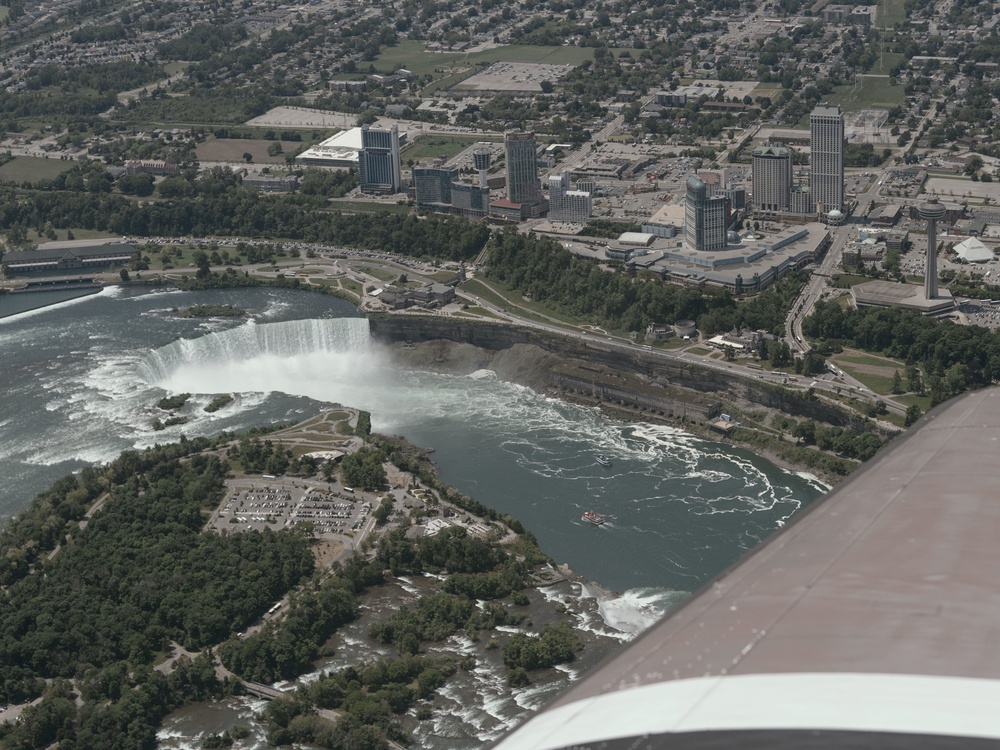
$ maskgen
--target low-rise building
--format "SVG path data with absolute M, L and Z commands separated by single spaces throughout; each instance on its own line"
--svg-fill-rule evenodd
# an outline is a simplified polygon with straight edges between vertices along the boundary
M 118 242 L 102 242 L 90 240 L 75 240 L 42 244 L 37 249 L 16 251 L 5 254 L 2 259 L 7 275 L 45 271 L 91 271 L 96 272 L 107 268 L 127 265 L 138 251 L 133 244 Z

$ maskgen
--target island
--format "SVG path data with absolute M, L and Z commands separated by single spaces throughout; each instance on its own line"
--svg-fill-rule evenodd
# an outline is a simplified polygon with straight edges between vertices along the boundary
M 558 569 L 516 519 L 498 513 L 442 484 L 426 453 L 400 439 L 371 433 L 368 413 L 342 407 L 286 428 L 203 438 L 123 454 L 110 464 L 65 477 L 36 499 L 0 533 L 0 582 L 6 595 L 0 609 L 0 705 L 0 744 L 7 748 L 69 743 L 76 747 L 155 746 L 155 731 L 168 712 L 191 703 L 247 692 L 269 700 L 259 720 L 271 744 L 301 742 L 329 748 L 384 748 L 403 741 L 416 723 L 434 719 L 434 694 L 459 671 L 471 671 L 484 659 L 504 666 L 511 689 L 559 678 L 551 667 L 575 660 L 585 643 L 565 609 L 539 595 L 538 588 L 563 584 L 572 573 Z M 318 660 L 336 653 L 337 631 L 362 617 L 367 638 L 387 655 L 325 673 L 287 693 L 270 686 L 313 671 Z M 396 601 L 386 616 L 368 621 L 368 601 L 389 596 Z M 236 723 L 210 741 L 226 744 L 252 730 Z M 401 578 L 421 581 L 418 596 L 406 595 L 393 584 Z M 460 634 L 466 647 L 446 646 Z M 591 637 L 586 648 L 608 649 Z

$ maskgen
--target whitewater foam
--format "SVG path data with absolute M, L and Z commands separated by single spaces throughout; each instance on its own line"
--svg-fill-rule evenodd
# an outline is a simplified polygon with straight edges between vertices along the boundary
M 120 295 L 120 288 L 112 286 L 105 286 L 100 292 L 85 295 L 53 304 L 0 318 L 0 326 L 12 326 L 34 317 L 86 303 L 98 298 L 113 298 Z

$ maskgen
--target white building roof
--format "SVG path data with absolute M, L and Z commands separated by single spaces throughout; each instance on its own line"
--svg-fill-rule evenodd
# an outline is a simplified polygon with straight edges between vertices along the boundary
M 994 255 L 991 249 L 986 246 L 982 241 L 975 237 L 971 237 L 954 247 L 959 256 L 969 262 L 984 262 L 993 259 Z
M 656 236 L 650 233 L 636 232 L 626 232 L 619 235 L 618 242 L 625 245 L 644 246 L 649 246 L 655 241 Z

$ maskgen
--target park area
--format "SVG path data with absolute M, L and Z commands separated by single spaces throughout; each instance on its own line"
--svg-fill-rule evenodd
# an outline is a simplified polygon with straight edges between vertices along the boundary
M 834 87 L 834 93 L 829 100 L 839 103 L 845 111 L 853 111 L 869 109 L 890 109 L 903 102 L 905 94 L 905 87 L 900 85 L 892 85 L 891 79 L 888 74 L 881 75 L 859 75 L 855 84 L 849 84 Z
M 480 135 L 465 136 L 459 135 L 423 135 L 417 137 L 403 152 L 403 159 L 417 161 L 424 159 L 432 159 L 440 157 L 452 158 L 471 146 L 484 141 L 498 142 L 500 138 Z
M 75 162 L 56 159 L 49 159 L 41 157 L 19 156 L 0 167 L 0 183 L 13 183 L 19 185 L 26 182 L 35 183 L 40 180 L 53 178 L 73 167 Z
M 246 162 L 244 154 L 251 154 L 253 163 L 270 164 L 285 164 L 285 155 L 294 153 L 303 144 L 299 142 L 268 140 L 236 139 L 212 139 L 198 145 L 197 150 L 198 159 L 203 162 L 225 162 L 229 163 Z M 267 152 L 275 144 L 280 144 L 282 151 L 273 155 Z

